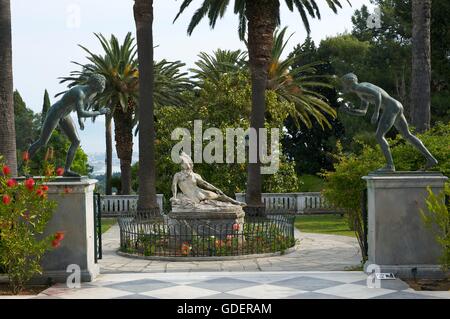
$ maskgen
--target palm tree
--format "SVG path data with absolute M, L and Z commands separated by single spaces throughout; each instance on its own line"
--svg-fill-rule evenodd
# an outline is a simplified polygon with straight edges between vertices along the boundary
M 155 148 L 154 98 L 153 95 L 154 86 L 153 41 L 153 0 L 135 0 L 134 7 L 134 17 L 136 26 L 138 49 L 139 68 L 140 72 L 139 77 L 139 119 L 140 123 L 139 138 L 139 171 L 138 176 L 139 188 L 138 212 L 147 212 L 151 215 L 158 215 L 158 207 L 156 199 L 156 179 Z
M 312 127 L 312 120 L 317 121 L 321 127 L 330 126 L 328 119 L 325 114 L 335 117 L 337 112 L 328 104 L 327 98 L 317 91 L 321 88 L 332 88 L 331 77 L 316 75 L 317 71 L 316 66 L 322 65 L 322 62 L 313 63 L 306 65 L 300 67 L 296 66 L 296 55 L 292 53 L 292 57 L 283 60 L 281 57 L 292 35 L 285 39 L 287 27 L 280 30 L 275 30 L 274 35 L 274 44 L 272 50 L 266 89 L 273 90 L 276 94 L 279 101 L 286 101 L 294 107 L 287 109 L 298 127 L 301 123 L 308 127 Z M 247 52 L 220 50 L 214 51 L 211 55 L 204 52 L 199 54 L 199 60 L 195 62 L 196 68 L 190 69 L 196 79 L 201 80 L 196 84 L 200 85 L 206 80 L 214 82 L 218 82 L 223 74 L 231 74 L 243 71 L 248 72 Z
M 112 195 L 112 159 L 113 155 L 112 136 L 112 119 L 113 119 L 111 114 L 107 114 L 105 117 L 105 147 L 106 145 L 105 152 L 105 164 L 106 168 L 105 173 L 105 195 Z
M 234 13 L 238 14 L 239 20 L 238 32 L 242 41 L 248 28 L 247 42 L 252 84 L 252 109 L 250 121 L 252 127 L 259 133 L 259 128 L 263 128 L 265 119 L 265 91 L 267 86 L 268 74 L 273 44 L 273 36 L 276 26 L 280 24 L 280 0 L 234 0 Z M 262 178 L 261 180 L 259 153 L 257 163 L 248 164 L 247 189 L 247 213 L 251 215 L 257 215 L 262 213 L 264 209 L 261 199 Z M 201 6 L 194 14 L 188 27 L 188 34 L 192 34 L 195 28 L 204 17 L 208 16 L 210 26 L 213 28 L 219 18 L 223 17 L 230 2 L 229 0 L 204 0 Z M 320 18 L 320 11 L 315 0 L 284 0 L 290 11 L 297 10 L 308 33 L 311 31 L 308 19 L 308 15 L 313 18 Z M 325 0 L 332 11 L 337 12 L 337 7 L 341 7 L 340 0 Z M 192 0 L 183 0 L 175 20 L 179 17 L 192 2 Z
M 139 129 L 139 115 L 137 102 L 139 94 L 139 80 L 138 63 L 135 58 L 136 54 L 133 37 L 128 33 L 122 45 L 118 44 L 117 38 L 112 36 L 108 42 L 103 35 L 96 35 L 102 44 L 104 51 L 104 55 L 97 55 L 83 47 L 88 54 L 88 59 L 93 63 L 84 65 L 74 62 L 74 64 L 82 67 L 81 71 L 72 71 L 69 77 L 63 77 L 61 82 L 69 82 L 69 88 L 79 84 L 85 84 L 90 75 L 97 73 L 103 74 L 107 80 L 106 90 L 96 97 L 92 107 L 97 108 L 104 106 L 110 107 L 113 112 L 106 116 L 105 130 L 106 144 L 106 164 L 107 190 L 111 188 L 112 159 L 112 142 L 111 123 L 114 118 L 115 126 L 116 149 L 118 147 L 118 134 L 127 135 L 132 140 L 132 129 L 137 125 Z M 192 86 L 186 72 L 180 72 L 185 65 L 179 61 L 171 62 L 163 60 L 154 63 L 154 103 L 156 107 L 164 105 L 182 106 L 185 102 L 183 92 L 190 90 Z M 118 122 L 123 120 L 123 115 L 131 116 L 126 118 L 127 123 L 126 132 L 122 132 L 125 127 Z M 126 157 L 131 158 L 133 148 L 128 145 Z M 128 101 L 128 107 L 123 111 L 123 105 L 127 106 L 126 101 Z M 124 175 L 121 173 L 121 182 L 124 182 Z M 125 183 L 131 185 L 131 180 Z M 122 185 L 121 193 L 124 193 Z M 120 112 L 118 117 L 116 112 Z M 117 131 L 119 126 L 121 130 Z
M 411 95 L 411 116 L 412 124 L 419 132 L 423 132 L 430 128 L 431 82 L 431 4 L 432 0 L 412 0 L 412 19 L 413 23 L 412 36 L 412 72 Z
M 11 24 L 11 19 L 10 0 L 2 0 L 0 3 L 0 154 L 6 162 L 6 164 L 10 166 L 12 175 L 17 176 L 17 165 L 16 144 L 13 97 L 13 84 L 12 61 L 12 47 Z
M 237 72 L 247 66 L 247 53 L 240 50 L 234 50 L 236 51 L 218 49 L 211 55 L 202 51 L 198 56 L 199 60 L 195 62 L 196 68 L 191 68 L 190 71 L 194 74 L 193 77 L 198 80 L 203 81 L 207 79 L 215 83 L 218 82 L 223 74 L 232 73 Z
M 184 93 L 192 89 L 192 83 L 187 72 L 182 72 L 181 69 L 186 65 L 179 61 L 170 62 L 164 59 L 154 63 L 154 101 L 155 107 L 168 106 L 182 106 L 185 104 L 186 100 Z

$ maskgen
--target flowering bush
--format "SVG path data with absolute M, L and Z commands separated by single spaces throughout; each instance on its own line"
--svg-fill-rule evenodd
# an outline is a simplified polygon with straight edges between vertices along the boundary
M 0 165 L 3 173 L 0 177 L 0 195 L 2 199 L 0 206 L 0 265 L 8 276 L 13 293 L 17 294 L 23 289 L 25 284 L 35 275 L 42 273 L 40 262 L 43 255 L 48 250 L 59 246 L 64 237 L 64 232 L 59 232 L 51 236 L 43 237 L 44 230 L 51 217 L 56 204 L 47 197 L 48 186 L 43 184 L 52 177 L 48 176 L 40 181 L 29 178 L 22 182 L 10 177 L 10 169 L 3 164 L 0 157 Z
M 450 268 L 450 203 L 444 199 L 450 195 L 450 183 L 445 183 L 444 191 L 436 195 L 429 186 L 427 190 L 429 195 L 425 202 L 429 211 L 421 210 L 421 217 L 426 226 L 434 235 L 436 241 L 442 249 L 442 254 L 440 258 L 441 267 L 444 272 L 448 272 Z

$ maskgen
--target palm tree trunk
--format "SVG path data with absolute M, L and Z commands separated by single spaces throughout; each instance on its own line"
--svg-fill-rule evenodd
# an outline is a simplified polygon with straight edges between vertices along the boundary
M 139 170 L 138 174 L 139 188 L 138 213 L 150 216 L 157 216 L 159 211 L 156 199 L 156 189 L 155 140 L 154 109 L 153 92 L 154 83 L 153 64 L 153 0 L 135 0 L 134 9 L 134 15 L 137 33 L 137 39 L 139 70 Z
M 10 0 L 2 0 L 0 3 L 0 155 L 2 155 L 7 165 L 11 168 L 11 172 L 13 176 L 17 176 L 17 162 L 16 145 L 14 107 L 13 102 L 13 84 L 12 61 L 12 47 L 11 24 L 11 19 Z
M 248 21 L 248 47 L 252 86 L 252 107 L 250 123 L 251 127 L 257 130 L 258 142 L 258 146 L 260 140 L 259 129 L 264 128 L 266 107 L 265 102 L 265 93 L 267 85 L 268 74 L 268 70 L 271 59 L 271 52 L 273 44 L 273 33 L 276 27 L 276 19 L 279 8 L 279 1 L 265 0 L 260 1 L 252 0 L 248 0 L 246 6 L 246 14 Z M 264 207 L 261 196 L 262 187 L 261 164 L 258 150 L 257 159 L 257 163 L 249 163 L 247 180 L 246 199 L 247 204 L 246 211 L 247 215 L 264 215 Z
M 107 115 L 105 125 L 105 133 L 106 151 L 105 162 L 106 166 L 105 183 L 105 191 L 106 195 L 111 195 L 112 193 L 112 127 L 111 129 L 112 120 L 110 115 Z
M 413 23 L 412 38 L 412 72 L 411 95 L 411 123 L 420 132 L 424 132 L 430 128 L 431 83 L 431 40 L 430 36 L 431 20 L 431 0 L 412 0 L 412 19 Z
M 121 106 L 119 104 L 114 112 L 115 133 L 116 149 L 120 161 L 121 175 L 121 195 L 129 195 L 131 192 L 131 167 L 133 147 L 133 137 L 132 130 L 133 126 L 132 113 L 131 109 L 126 112 L 123 111 Z

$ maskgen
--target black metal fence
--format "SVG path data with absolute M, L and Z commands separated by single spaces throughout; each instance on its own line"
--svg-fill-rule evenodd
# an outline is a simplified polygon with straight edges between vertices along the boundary
M 102 225 L 101 220 L 102 216 L 101 211 L 101 195 L 98 193 L 94 193 L 94 260 L 96 264 L 99 259 L 102 259 Z
M 235 256 L 281 252 L 295 245 L 294 230 L 294 216 L 276 214 L 263 217 L 246 217 L 243 223 L 216 223 L 212 224 L 204 221 L 170 220 L 166 216 L 159 218 L 146 218 L 131 216 L 119 218 L 120 234 L 120 251 L 141 256 L 190 257 Z

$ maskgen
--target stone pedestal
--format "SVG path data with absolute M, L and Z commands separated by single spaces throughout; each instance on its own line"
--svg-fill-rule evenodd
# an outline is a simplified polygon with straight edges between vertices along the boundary
M 362 178 L 367 181 L 368 193 L 368 254 L 369 259 L 366 265 L 374 264 L 379 266 L 381 272 L 390 272 L 404 278 L 419 277 L 439 277 L 443 275 L 439 267 L 438 258 L 441 254 L 441 250 L 432 233 L 425 227 L 421 218 L 420 209 L 427 210 L 425 201 L 428 196 L 427 189 L 429 185 L 436 194 L 442 191 L 447 178 L 439 173 L 415 172 L 401 172 L 389 174 L 372 174 Z
M 94 205 L 93 192 L 97 180 L 78 178 L 59 178 L 52 182 L 47 184 L 49 187 L 49 199 L 57 202 L 57 207 L 50 222 L 47 227 L 45 235 L 53 234 L 57 231 L 64 231 L 65 237 L 60 247 L 46 253 L 42 261 L 42 264 L 44 272 L 40 279 L 46 280 L 50 279 L 55 282 L 66 282 L 67 278 L 71 273 L 66 272 L 69 265 L 74 264 L 79 266 L 81 271 L 81 282 L 87 282 L 92 281 L 99 273 L 99 266 L 95 263 L 94 248 L 95 229 L 94 228 Z
M 168 224 L 171 232 L 176 236 L 176 246 L 181 242 L 187 241 L 188 242 L 192 239 L 192 235 L 195 234 L 201 237 L 210 236 L 214 236 L 218 239 L 225 240 L 227 235 L 241 233 L 244 221 L 245 214 L 243 210 L 240 206 L 230 205 L 216 207 L 205 205 L 201 207 L 182 208 L 175 206 L 172 207 L 172 211 L 168 214 Z M 239 224 L 240 226 L 238 231 L 232 229 L 234 224 Z

